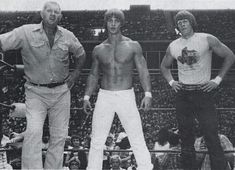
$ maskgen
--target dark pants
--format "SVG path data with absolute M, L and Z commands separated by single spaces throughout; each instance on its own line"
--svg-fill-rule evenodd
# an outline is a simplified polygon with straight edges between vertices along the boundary
M 2 120 L 3 122 L 2 117 L 3 111 L 2 113 L 2 108 L 0 105 L 0 143 L 1 141 L 3 136 L 2 127 Z M 3 98 L 2 85 L 3 76 L 0 71 L 0 82 L 1 80 L 0 85 L 0 102 L 3 102 L 2 99 Z M 1 146 L 1 142 L 0 144 Z
M 0 142 L 1 142 L 3 135 L 2 128 L 3 130 L 2 125 L 2 120 L 3 122 L 2 118 L 1 107 L 0 110 Z M 0 143 L 0 145 L 1 145 L 1 144 Z
M 226 166 L 226 163 L 223 151 L 220 142 L 218 135 L 218 125 L 215 105 L 214 104 L 214 99 L 212 93 L 203 92 L 200 90 L 195 90 L 189 91 L 185 90 L 181 90 L 181 91 L 177 93 L 176 102 L 176 111 L 179 130 L 182 142 L 182 147 L 181 151 L 182 157 L 182 163 L 185 170 L 191 170 L 196 169 L 195 151 L 194 146 L 195 139 L 193 131 L 194 119 L 197 118 L 203 134 L 208 150 L 210 156 L 211 166 L 211 170 L 225 170 Z

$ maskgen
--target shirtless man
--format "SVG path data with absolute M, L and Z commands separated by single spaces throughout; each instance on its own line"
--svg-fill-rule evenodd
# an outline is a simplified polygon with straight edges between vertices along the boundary
M 84 110 L 87 114 L 91 106 L 89 99 L 98 84 L 99 72 L 100 70 L 102 73 L 101 89 L 99 91 L 92 122 L 92 133 L 91 146 L 89 154 L 87 170 L 102 170 L 103 149 L 107 136 L 108 136 L 115 113 L 117 113 L 122 124 L 125 129 L 137 161 L 139 170 L 151 170 L 152 168 L 150 155 L 147 149 L 143 134 L 140 116 L 136 104 L 134 91 L 132 85 L 132 76 L 134 65 L 138 71 L 142 86 L 145 92 L 145 96 L 141 103 L 141 108 L 146 111 L 150 108 L 152 95 L 151 94 L 151 89 L 150 78 L 145 59 L 142 54 L 142 49 L 138 42 L 132 40 L 126 37 L 121 34 L 121 27 L 124 23 L 124 15 L 122 11 L 115 9 L 106 11 L 104 19 L 108 33 L 108 39 L 94 48 L 92 56 L 93 60 L 91 71 L 87 83 L 84 99 Z

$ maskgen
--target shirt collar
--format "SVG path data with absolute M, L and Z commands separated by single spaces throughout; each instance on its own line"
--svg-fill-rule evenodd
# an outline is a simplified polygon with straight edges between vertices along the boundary
M 40 24 L 36 24 L 35 29 L 34 27 L 33 31 L 38 31 L 42 32 L 43 30 L 42 21 Z
M 35 29 L 34 27 L 33 31 L 40 31 L 41 34 L 43 31 L 43 26 L 42 21 L 40 24 L 36 24 Z M 62 35 L 62 27 L 58 26 L 57 27 L 57 32 Z

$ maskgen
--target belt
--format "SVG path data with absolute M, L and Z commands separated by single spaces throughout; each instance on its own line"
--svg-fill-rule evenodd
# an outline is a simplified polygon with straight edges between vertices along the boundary
M 38 86 L 43 87 L 52 88 L 65 84 L 65 82 L 54 83 L 44 84 L 38 84 L 30 82 L 30 84 L 35 85 L 33 86 Z
M 188 91 L 202 90 L 203 84 L 183 84 L 181 83 L 182 88 L 180 89 Z

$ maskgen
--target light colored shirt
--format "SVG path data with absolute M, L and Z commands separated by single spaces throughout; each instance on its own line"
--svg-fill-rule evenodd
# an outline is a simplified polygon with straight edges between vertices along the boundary
M 212 49 L 211 51 L 209 45 L 207 38 L 208 34 L 204 33 L 193 33 L 195 34 L 191 37 L 187 39 L 182 38 L 182 37 L 177 39 L 170 44 L 170 52 L 173 57 L 177 60 L 178 70 L 179 81 L 185 84 L 203 84 L 210 80 L 211 76 L 212 53 Z
M 6 151 L 1 151 L 0 149 L 0 169 L 3 169 L 12 170 L 12 166 L 11 165 L 7 163 L 7 156 Z M 5 146 L 9 141 L 9 138 L 6 136 L 4 134 L 0 144 L 1 146 Z M 4 149 L 3 147 L 2 149 Z
M 115 148 L 114 142 L 113 144 L 112 144 L 109 146 L 105 145 L 104 148 L 104 150 L 114 150 Z M 112 155 L 112 152 L 104 152 L 103 159 L 104 160 L 108 160 L 108 154 L 109 156 Z
M 183 170 L 181 161 L 182 162 L 181 158 L 180 153 L 164 153 L 164 155 L 163 155 L 161 160 L 159 160 L 159 163 L 162 170 Z M 170 150 L 175 151 L 179 151 L 181 150 L 181 146 L 179 145 L 177 146 L 171 147 Z
M 154 150 L 161 151 L 163 150 L 167 150 L 171 147 L 170 146 L 169 142 L 165 143 L 165 145 L 161 146 L 163 145 L 161 145 L 157 142 L 155 142 L 154 149 Z M 161 155 L 164 155 L 164 152 L 156 152 L 155 155 L 157 157 Z
M 123 170 L 125 169 L 119 168 L 119 170 Z M 109 169 L 112 170 L 113 170 L 113 168 Z
M 7 165 L 7 160 L 6 151 L 0 151 L 0 169 L 5 169 Z
M 84 54 L 84 50 L 79 40 L 75 37 L 73 33 L 59 26 L 58 25 L 54 40 L 54 44 L 51 49 L 46 33 L 43 28 L 42 22 L 39 24 L 30 24 L 19 27 L 10 32 L 0 35 L 0 39 L 3 51 L 18 49 L 21 49 L 21 53 L 24 66 L 24 69 L 26 80 L 33 83 L 42 84 L 47 84 L 55 82 L 63 82 L 69 74 L 69 52 L 76 54 L 80 56 Z

